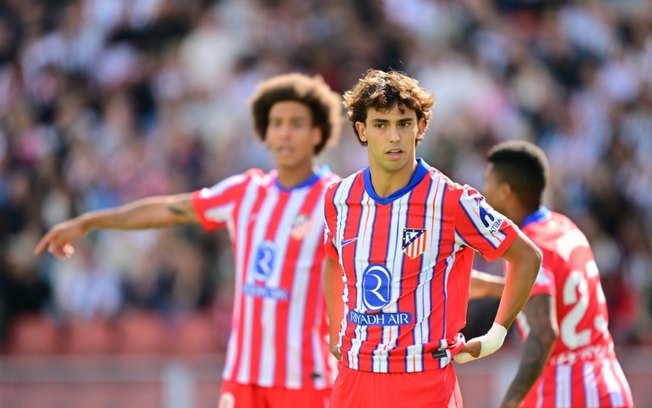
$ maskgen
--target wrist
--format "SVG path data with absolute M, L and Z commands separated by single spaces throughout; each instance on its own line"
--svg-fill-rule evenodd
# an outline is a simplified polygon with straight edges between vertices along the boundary
M 483 336 L 481 340 L 481 349 L 479 357 L 483 357 L 491 354 L 498 350 L 502 345 L 507 334 L 507 329 L 499 323 L 494 322 L 492 326 L 488 332 Z

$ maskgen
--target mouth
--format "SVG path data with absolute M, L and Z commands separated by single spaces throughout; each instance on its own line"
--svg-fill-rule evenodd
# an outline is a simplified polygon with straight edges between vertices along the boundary
M 294 149 L 292 147 L 288 146 L 281 146 L 276 149 L 277 154 L 284 156 L 287 155 L 291 155 L 294 151 Z
M 385 153 L 385 155 L 391 159 L 396 159 L 400 158 L 403 154 L 404 153 L 402 149 L 398 148 L 394 148 L 387 150 Z

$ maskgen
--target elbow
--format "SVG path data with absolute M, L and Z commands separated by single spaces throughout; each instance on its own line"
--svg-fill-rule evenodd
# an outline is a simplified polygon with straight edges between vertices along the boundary
M 538 271 L 541 265 L 543 258 L 542 252 L 541 251 L 536 245 L 532 244 L 532 254 L 531 258 L 535 267 L 536 270 Z

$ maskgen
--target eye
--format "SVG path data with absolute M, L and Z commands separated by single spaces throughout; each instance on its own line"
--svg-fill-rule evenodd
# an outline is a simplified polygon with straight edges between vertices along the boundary
M 387 125 L 384 123 L 374 123 L 374 125 L 373 125 L 375 128 L 382 129 L 386 127 Z

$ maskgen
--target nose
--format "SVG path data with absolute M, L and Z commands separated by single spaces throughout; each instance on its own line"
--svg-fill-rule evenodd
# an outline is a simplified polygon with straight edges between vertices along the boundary
M 399 141 L 400 139 L 399 135 L 399 131 L 397 127 L 396 126 L 392 126 L 389 131 L 390 133 L 389 141 L 393 143 L 395 143 Z

